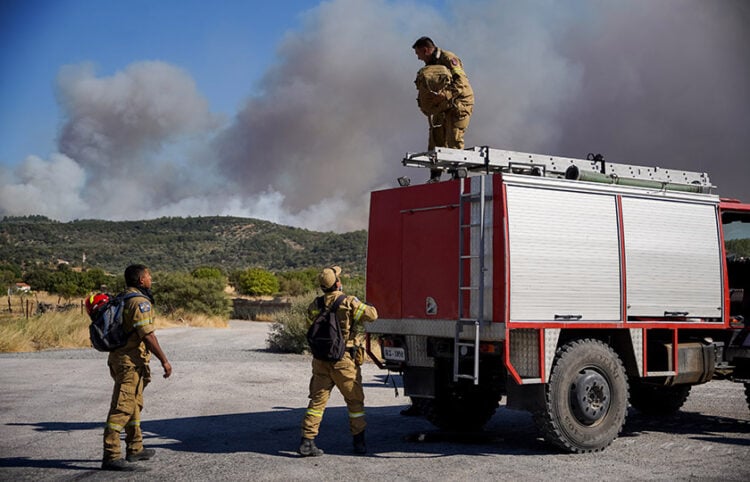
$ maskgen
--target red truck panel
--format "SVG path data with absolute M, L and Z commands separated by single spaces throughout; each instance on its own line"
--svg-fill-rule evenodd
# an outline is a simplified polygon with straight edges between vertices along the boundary
M 413 318 L 427 318 L 425 310 L 427 296 L 437 301 L 438 311 L 436 318 L 455 319 L 457 315 L 458 261 L 458 180 L 433 184 L 412 186 L 373 192 L 371 196 L 367 273 L 367 300 L 377 307 L 380 317 L 386 319 Z

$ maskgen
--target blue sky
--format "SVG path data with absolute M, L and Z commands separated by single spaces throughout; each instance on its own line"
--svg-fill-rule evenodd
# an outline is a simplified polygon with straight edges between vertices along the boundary
M 485 145 L 501 149 L 582 158 L 589 152 L 603 153 L 608 161 L 708 172 L 720 195 L 750 200 L 746 187 L 750 174 L 750 59 L 750 3 L 745 0 L 611 0 L 448 0 L 208 1 L 0 0 L 0 216 L 41 214 L 60 221 L 79 219 L 147 219 L 164 216 L 228 215 L 259 218 L 310 229 L 343 231 L 366 228 L 370 191 L 394 186 L 395 178 L 406 173 L 418 182 L 428 174 L 400 166 L 404 153 L 426 149 L 427 121 L 415 106 L 414 76 L 421 66 L 410 46 L 419 35 L 430 35 L 438 45 L 460 55 L 477 101 L 466 137 L 466 146 Z
M 287 30 L 298 28 L 306 12 L 318 4 L 316 0 L 289 0 L 269 2 L 184 0 L 149 1 L 145 0 L 113 1 L 83 0 L 2 0 L 0 6 L 0 70 L 3 74 L 0 91 L 0 164 L 14 165 L 30 154 L 47 155 L 53 151 L 60 115 L 55 96 L 55 79 L 61 66 L 85 61 L 94 63 L 98 74 L 108 76 L 137 60 L 164 60 L 189 71 L 201 92 L 209 99 L 213 110 L 230 115 L 236 112 L 241 102 L 252 93 L 256 81 L 274 59 L 276 46 Z

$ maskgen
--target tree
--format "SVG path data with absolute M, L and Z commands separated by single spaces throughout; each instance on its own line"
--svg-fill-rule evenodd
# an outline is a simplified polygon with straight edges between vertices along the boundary
M 43 268 L 35 268 L 27 272 L 23 277 L 24 282 L 25 282 L 31 286 L 32 290 L 39 291 L 45 291 L 52 292 L 54 284 L 52 273 L 50 270 Z
M 3 268 L 5 267 L 0 267 L 0 287 L 5 292 L 9 287 L 13 286 L 17 279 L 18 279 L 13 271 Z
M 231 311 L 231 302 L 224 291 L 226 283 L 224 278 L 199 278 L 187 273 L 160 273 L 155 276 L 155 287 L 154 294 L 157 308 L 166 314 L 181 310 L 193 313 L 201 313 L 216 316 L 228 316 Z
M 315 268 L 308 268 L 306 269 L 283 272 L 278 275 L 280 286 L 280 291 L 285 294 L 292 296 L 300 295 L 317 289 L 317 278 L 318 270 Z
M 54 286 L 54 292 L 61 296 L 68 303 L 70 299 L 76 296 L 82 296 L 86 294 L 87 290 L 80 285 L 73 281 L 67 280 L 59 283 Z
M 277 277 L 271 272 L 258 268 L 250 268 L 240 275 L 239 286 L 240 293 L 259 296 L 276 294 L 279 290 L 279 282 Z
M 221 279 L 225 279 L 221 269 L 216 267 L 204 266 L 200 267 L 196 268 L 191 273 L 193 277 L 201 279 L 208 279 L 212 278 Z
M 87 292 L 90 291 L 101 291 L 103 286 L 107 289 L 116 284 L 115 276 L 107 275 L 101 268 L 93 268 L 86 271 L 82 274 L 82 283 Z

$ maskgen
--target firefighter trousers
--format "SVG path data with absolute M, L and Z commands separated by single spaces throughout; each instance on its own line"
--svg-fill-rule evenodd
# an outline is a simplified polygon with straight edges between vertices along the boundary
M 462 110 L 452 109 L 440 114 L 433 116 L 429 123 L 429 127 L 428 150 L 433 150 L 437 147 L 445 147 L 457 149 L 464 149 L 464 135 L 469 124 L 472 111 L 472 107 L 467 107 Z M 431 177 L 440 177 L 441 169 L 431 170 Z
M 333 387 L 337 387 L 344 398 L 348 409 L 350 431 L 353 436 L 365 430 L 364 394 L 360 367 L 356 364 L 348 351 L 339 362 L 328 362 L 314 359 L 312 363 L 312 377 L 310 382 L 309 403 L 302 425 L 302 434 L 304 438 L 312 439 L 317 436 L 322 418 Z
M 137 453 L 143 450 L 143 440 L 140 425 L 140 414 L 143 407 L 143 391 L 150 380 L 149 366 L 136 367 L 132 366 L 116 366 L 110 365 L 110 373 L 115 382 L 110 409 L 108 415 L 103 438 L 104 443 L 103 460 L 115 460 L 121 458 L 120 434 L 124 430 L 126 434 L 125 438 L 127 454 Z

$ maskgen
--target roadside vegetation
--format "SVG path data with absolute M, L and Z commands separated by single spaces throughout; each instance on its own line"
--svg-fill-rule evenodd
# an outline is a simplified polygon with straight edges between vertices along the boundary
M 58 295 L 43 292 L 33 292 L 22 297 L 17 295 L 8 297 L 14 312 L 9 312 L 7 308 L 0 312 L 0 352 L 30 352 L 51 349 L 86 348 L 90 347 L 88 328 L 90 321 L 83 305 L 83 298 L 70 299 L 68 304 L 57 305 Z M 168 314 L 157 312 L 156 323 L 157 329 L 185 326 L 222 328 L 227 326 L 229 317 L 186 312 L 181 309 Z M 27 301 L 32 311 L 28 317 L 26 311 Z M 53 307 L 36 310 L 38 306 Z
M 291 305 L 289 309 L 276 313 L 274 317 L 274 323 L 269 334 L 267 341 L 270 350 L 288 353 L 304 353 L 308 348 L 306 337 L 308 327 L 307 320 L 307 308 L 314 298 L 321 295 L 320 290 L 310 289 L 304 294 L 291 298 Z M 364 279 L 360 277 L 349 277 L 343 276 L 342 283 L 346 293 L 364 300 Z
M 275 273 L 259 268 L 238 269 L 226 276 L 220 267 L 201 266 L 189 272 L 154 272 L 153 288 L 157 315 L 157 329 L 181 326 L 224 328 L 234 312 L 232 298 L 275 297 L 284 300 L 290 307 L 253 319 L 274 323 L 267 343 L 273 351 L 300 353 L 306 351 L 306 307 L 319 292 L 316 287 L 318 270 L 313 268 Z M 0 287 L 8 292 L 7 301 L 0 309 L 0 352 L 24 352 L 53 349 L 90 347 L 88 328 L 90 321 L 84 309 L 84 298 L 95 292 L 117 293 L 125 289 L 122 275 L 111 275 L 100 269 L 79 270 L 63 264 L 53 269 L 37 267 L 24 271 L 19 266 L 0 262 Z M 364 279 L 360 276 L 348 276 L 343 279 L 347 293 L 364 297 Z

